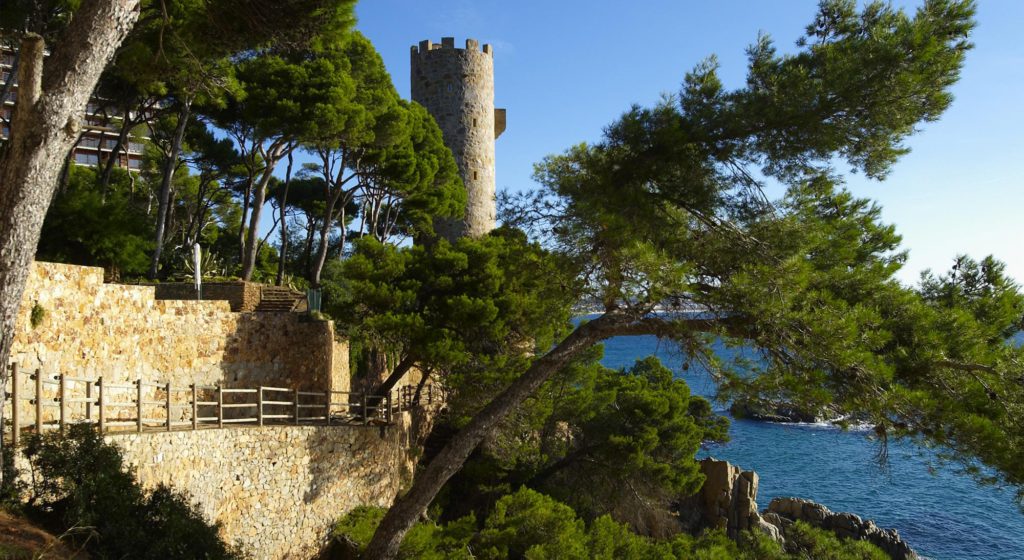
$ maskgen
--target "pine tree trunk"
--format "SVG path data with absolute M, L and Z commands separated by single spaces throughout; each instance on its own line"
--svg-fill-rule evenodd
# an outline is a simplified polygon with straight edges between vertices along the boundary
M 279 199 L 279 205 L 281 216 L 281 243 L 279 265 L 275 284 L 279 286 L 283 285 L 284 276 L 287 259 L 288 245 L 288 232 L 286 220 L 286 208 L 294 159 L 293 151 L 288 153 L 288 165 L 286 171 L 286 176 L 281 195 Z
M 109 187 L 113 167 L 117 164 L 121 152 L 124 146 L 128 141 L 128 137 L 134 121 L 128 117 L 128 108 L 124 106 L 123 111 L 121 126 L 117 140 L 106 160 L 99 180 L 102 194 L 102 201 L 105 203 Z
M 44 64 L 44 41 L 39 35 L 29 34 L 21 42 L 19 77 L 19 99 L 13 112 L 10 138 L 0 153 L 0 387 L 5 386 L 17 315 L 47 209 L 53 197 L 65 158 L 77 140 L 83 112 L 102 71 L 139 16 L 139 0 L 85 0 Z M 0 417 L 4 400 L 0 397 Z
M 307 213 L 306 218 L 306 237 L 303 249 L 303 256 L 302 254 L 304 272 L 307 281 L 311 281 L 312 276 L 311 271 L 311 264 L 314 235 L 316 228 Z
M 271 158 L 268 153 L 267 164 L 259 183 L 254 190 L 249 225 L 245 233 L 244 240 L 241 279 L 245 281 L 250 281 L 254 272 L 259 246 L 259 238 L 258 231 L 262 210 L 266 202 L 267 187 L 272 176 L 274 166 L 278 160 Z
M 395 558 L 404 535 L 424 512 L 444 485 L 462 466 L 471 453 L 490 433 L 499 422 L 520 405 L 546 381 L 572 359 L 599 341 L 615 334 L 616 328 L 628 323 L 622 315 L 606 314 L 579 327 L 555 348 L 534 362 L 529 369 L 493 400 L 450 440 L 422 471 L 418 472 L 409 491 L 395 501 L 378 527 L 362 558 L 366 560 L 385 560 Z
M 167 222 L 168 222 L 173 175 L 177 167 L 181 146 L 183 142 L 186 126 L 191 114 L 191 98 L 186 98 L 183 102 L 179 112 L 177 125 L 171 142 L 170 151 L 162 173 L 161 186 L 159 195 L 155 239 L 155 245 L 147 277 L 151 280 L 156 279 L 159 272 L 159 264 L 165 239 Z
M 319 245 L 317 254 L 312 266 L 310 279 L 311 285 L 315 288 L 320 286 L 322 271 L 326 261 L 326 257 L 329 250 L 329 239 L 330 219 L 325 219 L 319 231 Z
M 310 274 L 310 280 L 313 287 L 319 287 L 320 285 L 322 272 L 326 262 L 327 255 L 330 249 L 329 242 L 329 234 L 333 220 L 332 218 L 336 205 L 339 204 L 340 193 L 336 195 L 331 195 L 328 199 L 324 214 L 324 220 L 321 225 L 319 238 L 320 242 L 319 249 Z M 342 252 L 344 248 L 345 231 L 342 227 Z M 344 201 L 341 201 L 342 208 L 341 212 L 344 217 Z

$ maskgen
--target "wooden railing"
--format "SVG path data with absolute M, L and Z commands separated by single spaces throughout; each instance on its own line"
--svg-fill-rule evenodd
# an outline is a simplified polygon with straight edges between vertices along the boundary
M 434 402 L 433 385 L 425 385 L 419 393 L 411 386 L 400 387 L 382 396 L 363 392 L 341 391 L 312 391 L 266 386 L 246 388 L 191 384 L 183 386 L 139 380 L 120 384 L 111 383 L 103 378 L 89 379 L 58 374 L 46 376 L 38 368 L 29 377 L 35 382 L 32 394 L 23 396 L 22 373 L 16 364 L 12 364 L 10 372 L 11 431 L 13 442 L 17 445 L 22 431 L 30 430 L 38 434 L 52 428 L 64 432 L 70 424 L 95 424 L 100 432 L 125 431 L 137 432 L 219 428 L 232 424 L 283 425 L 387 426 L 393 423 L 395 414 Z M 34 422 L 25 424 L 21 418 L 24 402 L 34 408 Z M 54 408 L 58 411 L 46 420 L 45 410 Z

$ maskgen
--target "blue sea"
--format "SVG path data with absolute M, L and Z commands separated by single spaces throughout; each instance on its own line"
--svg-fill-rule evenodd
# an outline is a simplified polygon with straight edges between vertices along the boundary
M 866 430 L 843 431 L 828 425 L 779 424 L 733 419 L 730 442 L 705 448 L 701 455 L 726 460 L 760 474 L 759 507 L 763 510 L 773 497 L 792 496 L 818 501 L 834 511 L 852 512 L 875 521 L 881 527 L 897 529 L 904 539 L 923 556 L 933 560 L 1024 560 L 1024 515 L 1017 507 L 1012 490 L 980 485 L 970 478 L 954 473 L 952 467 L 938 466 L 932 453 L 907 442 L 890 442 L 888 464 L 883 468 L 876 459 L 877 445 Z M 682 368 L 685 358 L 675 346 L 651 336 L 615 337 L 606 342 L 604 364 L 609 367 L 629 367 L 635 360 L 653 354 L 689 383 L 692 393 L 711 397 L 716 387 L 701 367 Z M 726 405 L 712 402 L 718 413 L 727 414 Z M 720 347 L 722 354 L 737 351 Z

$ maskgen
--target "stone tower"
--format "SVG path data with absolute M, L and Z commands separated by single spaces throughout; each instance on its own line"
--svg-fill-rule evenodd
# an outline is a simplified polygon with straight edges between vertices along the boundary
M 465 49 L 456 48 L 454 38 L 445 36 L 439 45 L 426 40 L 411 48 L 411 98 L 425 107 L 437 122 L 443 134 L 444 141 L 453 153 L 468 194 L 466 213 L 463 220 L 443 220 L 436 224 L 438 233 L 451 241 L 463 235 L 483 236 L 495 227 L 496 214 L 495 199 L 495 141 L 505 128 L 505 109 L 494 109 L 493 52 L 491 45 L 485 44 L 481 50 L 477 40 L 466 39 Z

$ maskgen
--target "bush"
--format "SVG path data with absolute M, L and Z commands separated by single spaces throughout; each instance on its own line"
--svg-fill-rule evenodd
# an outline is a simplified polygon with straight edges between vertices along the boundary
M 847 539 L 841 540 L 831 532 L 816 528 L 802 521 L 798 521 L 786 531 L 787 544 L 799 550 L 809 558 L 813 558 L 817 560 L 888 560 L 889 556 L 880 549 L 868 542 Z
M 888 557 L 879 549 L 863 541 L 841 541 L 831 533 L 800 523 L 796 524 L 789 543 L 797 552 L 785 553 L 780 545 L 761 533 L 746 533 L 740 543 L 731 540 L 721 531 L 710 531 L 698 536 L 680 534 L 669 540 L 657 540 L 639 535 L 607 515 L 596 518 L 588 528 L 570 507 L 536 491 L 523 488 L 501 498 L 480 526 L 473 514 L 444 525 L 421 522 L 414 526 L 403 541 L 398 557 L 403 560 L 422 559 L 550 560 L 559 559 L 639 560 L 884 560 Z M 386 511 L 380 508 L 361 507 L 353 510 L 337 524 L 333 533 L 336 539 L 349 541 L 359 553 L 364 550 Z
M 93 558 L 174 559 L 207 559 L 211 560 L 241 558 L 241 554 L 223 542 L 218 534 L 219 524 L 209 525 L 184 496 L 165 486 L 160 486 L 151 492 L 144 491 L 124 464 L 118 448 L 105 442 L 91 425 L 71 426 L 68 435 L 49 434 L 27 438 L 24 451 L 33 469 L 30 499 L 26 507 L 26 514 L 58 535 L 74 527 L 92 529 L 94 536 L 85 543 L 85 549 Z
M 400 547 L 399 558 L 411 560 L 469 560 L 475 557 L 469 552 L 468 543 L 475 531 L 476 519 L 470 516 L 444 526 L 431 523 L 417 523 L 407 534 Z M 367 546 L 374 532 L 385 514 L 385 510 L 379 507 L 361 506 L 354 509 L 338 522 L 332 534 L 335 539 L 346 540 L 361 553 Z

